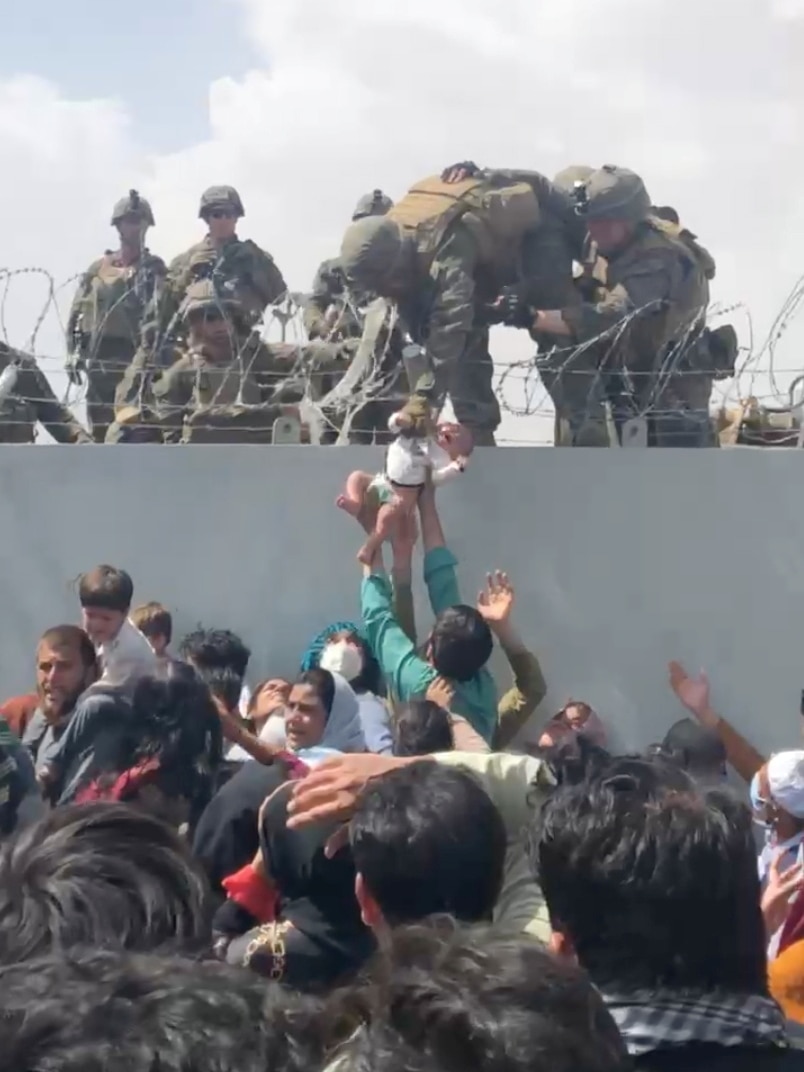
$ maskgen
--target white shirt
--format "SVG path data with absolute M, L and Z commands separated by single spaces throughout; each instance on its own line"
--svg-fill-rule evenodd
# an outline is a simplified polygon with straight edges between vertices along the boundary
M 130 619 L 126 619 L 115 637 L 96 648 L 103 674 L 97 683 L 109 687 L 122 687 L 131 688 L 141 678 L 147 676 L 160 676 L 160 669 L 159 661 L 148 640 L 137 628 Z
M 433 484 L 439 486 L 463 472 L 464 464 L 452 460 L 446 451 L 432 438 L 398 436 L 386 449 L 385 470 L 382 476 L 386 482 L 411 487 L 417 487 L 425 484 L 428 472 L 431 471 Z M 389 421 L 389 427 L 392 431 L 396 430 L 394 414 Z

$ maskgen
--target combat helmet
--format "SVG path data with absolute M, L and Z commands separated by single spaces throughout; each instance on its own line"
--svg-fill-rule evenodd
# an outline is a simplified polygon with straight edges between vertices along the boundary
M 404 245 L 403 228 L 394 220 L 376 215 L 362 218 L 352 223 L 346 231 L 341 244 L 340 259 L 345 275 L 350 282 L 368 290 L 376 290 L 381 294 L 381 286 L 398 260 Z
M 151 207 L 148 201 L 140 196 L 137 190 L 131 189 L 126 197 L 120 199 L 115 203 L 111 219 L 111 225 L 114 226 L 126 216 L 137 215 L 146 222 L 148 226 L 154 226 L 155 222 Z
M 573 165 L 561 170 L 553 179 L 553 185 L 563 192 L 571 194 L 579 183 L 585 185 L 594 173 L 595 169 L 590 166 L 578 165 Z
M 179 314 L 182 319 L 186 319 L 191 313 L 214 308 L 231 315 L 235 314 L 240 311 L 241 305 L 235 294 L 218 288 L 211 279 L 201 279 L 189 285 L 179 308 Z
M 651 215 L 652 202 L 642 178 L 631 170 L 613 165 L 605 165 L 592 173 L 576 200 L 576 211 L 587 220 L 615 219 L 636 224 Z
M 242 201 L 237 191 L 233 186 L 213 186 L 205 190 L 200 199 L 199 218 L 204 219 L 209 210 L 215 208 L 224 208 L 233 210 L 238 218 L 243 217 L 245 213 Z
M 352 220 L 356 221 L 371 216 L 383 216 L 388 213 L 393 206 L 393 200 L 379 189 L 375 190 L 362 196 L 357 203 L 352 215 Z

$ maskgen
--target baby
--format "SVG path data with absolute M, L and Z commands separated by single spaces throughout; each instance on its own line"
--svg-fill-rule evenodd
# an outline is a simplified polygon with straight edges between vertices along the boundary
M 353 471 L 347 479 L 344 492 L 336 501 L 337 507 L 359 518 L 370 490 L 376 490 L 380 504 L 373 532 L 368 537 L 357 556 L 361 563 L 368 565 L 380 547 L 391 535 L 398 521 L 414 510 L 429 473 L 434 485 L 438 486 L 463 472 L 473 448 L 471 432 L 459 424 L 436 424 L 427 398 L 421 394 L 413 394 L 403 409 L 389 418 L 388 427 L 398 435 L 387 449 L 384 472 L 373 476 L 363 471 Z

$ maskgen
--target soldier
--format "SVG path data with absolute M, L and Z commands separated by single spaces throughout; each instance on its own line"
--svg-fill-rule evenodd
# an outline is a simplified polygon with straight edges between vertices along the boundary
M 169 267 L 165 292 L 149 312 L 147 331 L 149 344 L 158 354 L 162 348 L 168 353 L 181 332 L 182 320 L 178 313 L 191 284 L 204 279 L 211 280 L 221 300 L 235 299 L 242 310 L 241 324 L 247 335 L 261 320 L 268 306 L 276 303 L 288 291 L 282 274 L 271 256 L 250 240 L 242 240 L 236 235 L 237 220 L 245 215 L 243 204 L 237 191 L 231 186 L 216 186 L 206 190 L 200 199 L 199 216 L 208 227 L 207 237 L 173 260 Z
M 127 433 L 140 429 L 140 442 L 160 437 L 166 442 L 199 443 L 272 443 L 274 424 L 280 417 L 299 418 L 298 404 L 303 398 L 310 376 L 348 359 L 337 346 L 321 342 L 302 348 L 289 344 L 266 344 L 257 333 L 248 331 L 249 314 L 234 297 L 221 298 L 212 280 L 201 280 L 189 286 L 180 310 L 185 341 L 177 346 L 174 362 L 166 369 L 149 369 L 143 354 L 141 367 L 131 370 L 127 401 L 120 401 L 118 441 L 132 441 L 135 437 Z
M 68 356 L 67 372 L 72 383 L 80 385 L 83 372 L 87 377 L 86 403 L 88 422 L 95 442 L 103 442 L 114 417 L 114 399 L 116 389 L 139 344 L 144 311 L 161 289 L 167 270 L 163 261 L 149 252 L 145 245 L 147 230 L 155 224 L 151 206 L 136 190 L 132 190 L 114 205 L 111 222 L 120 235 L 120 248 L 116 251 L 109 250 L 84 273 L 73 302 L 67 326 Z
M 348 315 L 348 299 L 346 278 L 339 258 L 331 258 L 321 264 L 316 274 L 304 312 L 303 322 L 309 338 L 327 338 L 338 332 L 344 336 L 351 334 L 360 334 L 361 326 L 356 317 Z M 353 222 L 372 216 L 385 216 L 393 206 L 393 200 L 378 189 L 359 198 L 351 218 Z M 363 296 L 354 300 L 363 305 Z
M 608 165 L 594 172 L 578 193 L 578 210 L 607 265 L 607 282 L 597 301 L 536 312 L 534 329 L 567 339 L 569 345 L 578 346 L 597 339 L 605 348 L 605 376 L 619 434 L 630 417 L 646 417 L 646 442 L 652 446 L 716 446 L 708 405 L 713 379 L 712 360 L 704 325 L 709 296 L 709 282 L 716 272 L 713 259 L 688 230 L 652 215 L 652 202 L 640 177 L 626 169 Z M 637 430 L 639 422 L 630 422 L 629 431 Z
M 556 446 L 609 447 L 610 443 L 607 421 L 605 386 L 599 370 L 600 355 L 594 346 L 568 347 L 566 338 L 532 330 L 531 335 L 538 344 L 536 362 L 542 381 L 552 400 L 556 415 L 554 442 Z M 595 244 L 587 239 L 585 225 L 575 213 L 575 227 L 569 226 L 572 250 L 575 255 L 572 289 L 565 300 L 555 304 L 575 304 L 585 300 L 595 302 L 600 285 L 605 281 L 605 262 L 599 257 Z M 573 165 L 562 170 L 553 178 L 553 185 L 569 197 L 573 197 L 577 188 L 586 184 L 595 169 L 584 165 Z
M 341 255 L 348 280 L 359 287 L 398 301 L 404 324 L 414 341 L 424 345 L 436 378 L 436 398 L 441 405 L 448 392 L 458 421 L 471 429 L 478 445 L 494 445 L 494 433 L 500 421 L 500 409 L 492 386 L 493 366 L 489 351 L 489 310 L 503 289 L 521 281 L 523 240 L 546 223 L 544 235 L 551 235 L 553 220 L 569 213 L 568 199 L 537 173 L 483 172 L 472 164 L 462 164 L 417 184 L 382 218 L 369 218 L 353 223 L 344 236 Z M 553 256 L 548 236 L 543 264 Z M 571 255 L 566 273 L 571 277 Z
M 57 442 L 67 444 L 91 444 L 93 441 L 68 408 L 58 401 L 47 379 L 32 356 L 11 348 L 0 341 L 0 444 L 30 444 L 35 442 L 35 425 L 40 422 Z

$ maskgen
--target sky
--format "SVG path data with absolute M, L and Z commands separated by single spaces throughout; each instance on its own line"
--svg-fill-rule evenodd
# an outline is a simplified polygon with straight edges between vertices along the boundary
M 151 249 L 168 259 L 202 236 L 197 197 L 208 184 L 235 184 L 247 208 L 239 231 L 273 253 L 292 289 L 307 290 L 319 260 L 334 254 L 358 196 L 378 186 L 394 196 L 455 160 L 473 159 L 484 166 L 523 167 L 551 175 L 569 164 L 621 164 L 641 173 L 655 203 L 673 205 L 718 261 L 713 300 L 738 327 L 748 371 L 724 387 L 729 398 L 752 394 L 780 403 L 796 371 L 804 371 L 804 319 L 791 321 L 771 349 L 765 345 L 769 330 L 804 271 L 804 63 L 804 0 L 520 0 L 408 0 L 402 5 L 380 0 L 140 0 L 130 7 L 91 0 L 29 0 L 4 14 L 0 72 L 0 199 L 3 233 L 0 256 L 0 334 L 19 347 L 30 342 L 60 395 L 64 394 L 62 327 L 78 274 L 115 239 L 108 222 L 113 202 L 134 186 L 152 202 L 157 224 L 148 237 Z M 503 389 L 507 408 L 538 410 L 526 416 L 507 411 L 500 436 L 505 442 L 544 443 L 553 430 L 542 388 L 527 403 L 525 372 L 516 370 Z M 526 334 L 503 328 L 495 334 L 493 355 L 499 367 L 532 356 Z

